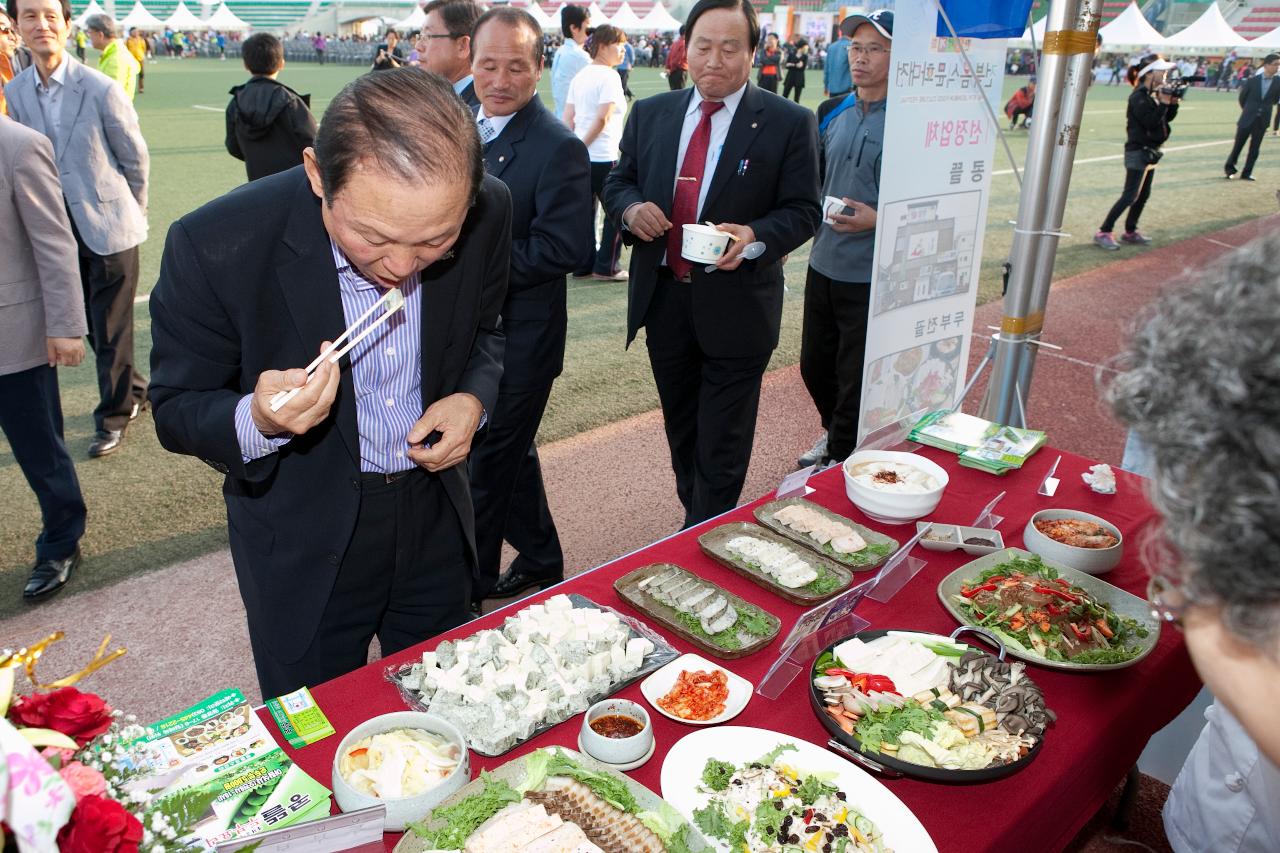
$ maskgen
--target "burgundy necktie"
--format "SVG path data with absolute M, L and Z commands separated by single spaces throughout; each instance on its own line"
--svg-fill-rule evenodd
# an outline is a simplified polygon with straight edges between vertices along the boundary
M 683 279 L 690 274 L 693 265 L 681 256 L 683 226 L 697 221 L 699 196 L 704 174 L 711 133 L 711 116 L 724 106 L 723 102 L 704 101 L 700 102 L 701 118 L 689 141 L 676 183 L 670 220 L 673 226 L 667 233 L 667 262 L 677 279 Z

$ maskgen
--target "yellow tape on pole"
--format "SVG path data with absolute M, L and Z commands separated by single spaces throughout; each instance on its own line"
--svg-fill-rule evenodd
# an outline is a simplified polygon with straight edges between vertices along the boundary
M 1026 317 L 1012 317 L 1006 316 L 1002 319 L 1001 332 L 1007 334 L 1027 334 L 1042 331 L 1044 319 L 1044 312 L 1036 312 Z
M 1097 41 L 1096 30 L 1083 31 L 1075 30 L 1064 30 L 1045 33 L 1042 50 L 1044 54 L 1063 55 L 1074 55 L 1091 53 L 1096 49 Z

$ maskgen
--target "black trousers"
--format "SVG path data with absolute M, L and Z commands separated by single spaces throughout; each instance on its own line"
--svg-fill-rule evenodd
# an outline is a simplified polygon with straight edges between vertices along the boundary
M 603 275 L 611 275 L 620 271 L 619 260 L 622 244 L 618 230 L 612 219 L 606 214 L 603 218 L 599 242 L 591 272 Z M 593 197 L 593 212 L 592 221 L 594 230 L 595 212 L 603 202 L 601 194 L 606 179 L 615 164 L 611 162 L 594 162 L 590 163 L 591 186 Z M 593 233 L 591 239 L 593 246 L 595 242 Z
M 820 416 L 822 425 L 828 432 L 828 454 L 831 459 L 844 460 L 856 447 L 864 367 L 866 339 L 869 319 L 870 283 L 833 280 L 809 267 L 805 287 L 800 364 L 802 378 Z
M 19 372 L 0 376 L 0 425 L 22 472 L 36 496 L 42 514 L 42 530 L 35 542 L 36 562 L 65 559 L 73 554 L 86 526 L 86 509 L 75 469 L 64 441 L 62 412 L 56 369 L 45 364 Z
M 645 319 L 647 348 L 661 404 L 679 499 L 685 510 L 685 528 L 736 507 L 743 486 L 752 450 L 762 377 L 771 353 L 767 351 L 751 357 L 728 358 L 714 357 L 704 353 L 697 340 L 691 316 L 691 285 L 675 281 L 667 269 L 660 270 L 657 285 Z
M 499 576 L 502 543 L 504 538 L 518 553 L 510 569 L 548 578 L 563 578 L 564 560 L 558 533 L 547 502 L 535 439 L 552 387 L 549 383 L 543 387 L 515 390 L 500 387 L 497 405 L 484 434 L 478 437 L 470 456 L 470 479 L 474 507 L 479 578 L 472 596 L 478 601 L 486 598 Z
M 1238 159 L 1247 141 L 1249 147 L 1241 174 L 1245 178 L 1250 177 L 1259 155 L 1262 141 L 1267 129 L 1267 123 L 1264 117 L 1260 117 L 1249 125 L 1238 127 L 1233 146 L 1224 166 L 1225 172 L 1230 175 L 1235 173 Z
M 1155 170 L 1137 169 L 1126 169 L 1126 176 L 1122 194 L 1110 210 L 1100 229 L 1103 232 L 1109 233 L 1113 231 L 1116 222 L 1124 211 L 1128 209 L 1125 224 L 1125 232 L 1136 231 L 1140 217 L 1151 192 Z
M 288 664 L 278 661 L 249 624 L 249 634 L 263 699 L 322 683 L 366 664 L 370 640 L 376 633 L 384 658 L 468 621 L 472 578 L 470 562 L 460 521 L 438 477 L 418 469 L 389 484 L 382 475 L 364 475 L 361 484 L 361 502 L 353 536 L 340 565 L 336 581 L 310 647 L 300 660 Z
M 686 72 L 682 70 L 669 71 L 667 78 L 670 90 L 676 90 L 684 88 Z
M 630 69 L 618 69 L 617 72 L 619 74 L 625 97 L 629 99 L 634 97 L 633 94 L 629 88 L 629 81 Z
M 80 272 L 89 329 L 88 340 L 94 355 L 99 388 L 99 403 L 93 413 L 96 430 L 123 430 L 127 425 L 134 405 L 146 399 L 147 381 L 135 367 L 134 330 L 134 306 L 139 274 L 139 247 L 108 255 L 98 255 L 86 247 L 71 220 L 79 250 Z
M 757 80 L 758 87 L 766 91 L 777 94 L 778 90 L 778 75 L 758 75 Z
M 800 103 L 802 92 L 804 87 L 802 83 L 796 83 L 789 79 L 785 81 L 783 89 L 783 98 L 792 98 L 794 93 L 794 99 L 796 103 Z

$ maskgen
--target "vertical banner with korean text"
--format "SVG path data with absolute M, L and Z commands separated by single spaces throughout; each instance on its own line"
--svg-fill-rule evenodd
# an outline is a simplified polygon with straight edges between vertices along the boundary
M 924 412 L 951 405 L 963 387 L 970 343 L 997 132 L 983 98 L 1000 110 L 1004 67 L 1005 39 L 952 39 L 935 36 L 939 14 L 934 0 L 897 0 L 877 217 L 875 256 L 858 438 Z M 970 74 L 959 48 L 962 43 L 975 74 Z

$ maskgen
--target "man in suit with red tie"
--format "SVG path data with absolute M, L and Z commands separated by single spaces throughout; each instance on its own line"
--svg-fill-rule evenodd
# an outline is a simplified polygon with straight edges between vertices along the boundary
M 748 83 L 760 33 L 757 15 L 749 0 L 701 0 L 692 8 L 685 26 L 692 89 L 659 94 L 634 105 L 621 140 L 621 158 L 603 188 L 607 211 L 622 227 L 624 240 L 633 245 L 629 279 L 628 345 L 642 325 L 660 399 L 686 528 L 732 508 L 739 498 L 750 458 L 762 376 L 779 336 L 783 293 L 783 257 L 812 237 L 821 219 L 816 124 L 813 113 Z M 682 226 L 709 220 L 736 238 L 711 272 L 681 257 Z M 742 256 L 745 245 L 764 242 L 764 253 L 750 261 Z

